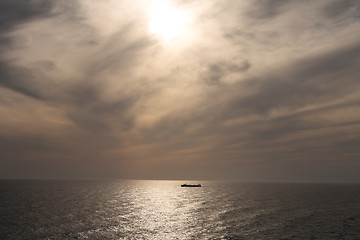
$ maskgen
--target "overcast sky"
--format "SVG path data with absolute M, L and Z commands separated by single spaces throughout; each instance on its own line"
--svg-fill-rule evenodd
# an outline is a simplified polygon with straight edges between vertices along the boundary
M 224 179 L 254 181 L 360 181 L 360 0 L 168 0 L 64 0 L 0 0 L 0 178 L 98 177 L 150 179 Z

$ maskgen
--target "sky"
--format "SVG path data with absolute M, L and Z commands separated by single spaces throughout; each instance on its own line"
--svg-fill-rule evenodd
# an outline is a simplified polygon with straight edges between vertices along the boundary
M 305 181 L 328 182 L 360 182 L 360 0 L 138 0 L 0 0 L 0 178 L 115 178 L 148 179 L 219 179 L 247 181 Z

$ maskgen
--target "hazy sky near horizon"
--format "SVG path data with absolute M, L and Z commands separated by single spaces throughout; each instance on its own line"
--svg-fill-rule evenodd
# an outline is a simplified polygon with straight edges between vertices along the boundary
M 360 181 L 360 0 L 169 0 L 64 0 L 1 0 L 0 8 L 0 178 L 57 177 L 107 177 L 157 179 L 226 179 L 274 181 Z

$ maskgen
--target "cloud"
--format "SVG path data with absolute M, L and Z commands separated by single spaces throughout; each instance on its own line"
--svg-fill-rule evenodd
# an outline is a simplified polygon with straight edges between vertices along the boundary
M 248 80 L 250 83 L 240 83 L 239 88 L 246 84 L 251 84 L 251 82 L 255 82 L 254 86 L 256 94 L 234 101 L 234 105 L 230 105 L 229 112 L 249 110 L 256 113 L 265 114 L 276 108 L 296 108 L 303 107 L 309 104 L 315 103 L 328 102 L 351 93 L 356 93 L 359 87 L 357 79 L 360 77 L 355 70 L 360 62 L 360 44 L 356 44 L 318 56 L 304 59 L 296 63 L 294 67 L 289 67 L 284 70 L 277 71 L 275 76 L 270 74 L 262 80 Z
M 148 31 L 148 7 L 151 2 L 113 1 L 102 3 L 95 1 L 2 1 L 0 7 L 0 52 L 0 113 L 4 116 L 0 121 L 0 141 L 5 150 L 1 151 L 1 169 L 0 176 L 72 176 L 77 170 L 83 176 L 108 176 L 142 178 L 195 178 L 227 178 L 249 180 L 332 180 L 331 176 L 340 164 L 343 168 L 336 180 L 352 180 L 357 179 L 351 170 L 359 168 L 357 146 L 360 133 L 358 116 L 354 113 L 359 110 L 359 80 L 360 48 L 357 34 L 360 27 L 358 1 L 215 1 L 208 2 L 199 1 L 174 4 L 192 16 L 192 23 L 187 34 L 169 42 Z M 192 171 L 184 174 L 188 165 L 194 166 Z
M 23 22 L 32 20 L 43 17 L 49 16 L 54 4 L 54 1 L 33 1 L 11 0 L 5 0 L 0 2 L 0 29 L 4 30 L 8 30 L 13 27 Z
M 174 143 L 173 147 L 179 151 L 189 147 L 204 144 L 205 148 L 199 148 L 193 152 L 204 171 L 214 172 L 210 167 L 222 162 L 219 168 L 236 165 L 239 171 L 227 174 L 235 178 L 240 174 L 248 175 L 244 169 L 254 168 L 251 162 L 260 166 L 267 166 L 269 173 L 262 173 L 263 177 L 275 178 L 280 173 L 273 168 L 284 168 L 288 163 L 288 171 L 296 171 L 290 166 L 306 165 L 311 169 L 326 165 L 330 169 L 336 169 L 337 164 L 356 165 L 354 157 L 358 152 L 355 147 L 359 134 L 359 118 L 350 113 L 359 110 L 358 92 L 360 86 L 357 81 L 359 77 L 356 70 L 359 63 L 359 45 L 356 43 L 351 45 L 328 52 L 309 57 L 275 69 L 255 79 L 249 79 L 233 85 L 219 87 L 216 92 L 204 98 L 203 107 L 195 107 L 192 112 L 177 114 L 164 118 L 149 135 L 149 140 L 157 141 L 162 140 L 167 142 L 163 149 L 169 150 L 169 145 Z M 313 180 L 318 181 L 322 179 L 314 176 Z M 348 129 L 353 129 L 354 133 L 347 133 Z M 301 174 L 296 173 L 297 177 L 301 180 Z
M 273 18 L 282 13 L 282 8 L 291 1 L 287 0 L 266 0 L 264 1 L 254 1 L 252 5 L 248 11 L 248 15 L 250 18 L 261 19 L 269 19 Z
M 207 71 L 203 74 L 204 76 L 203 77 L 206 83 L 210 85 L 218 84 L 221 83 L 221 79 L 222 80 L 233 73 L 241 73 L 248 70 L 251 66 L 248 61 L 244 61 L 240 64 L 236 64 L 228 63 L 221 62 L 209 65 Z
M 359 14 L 359 2 L 355 0 L 346 0 L 342 1 L 338 0 L 334 0 L 327 3 L 323 10 L 324 13 L 326 17 L 331 18 L 335 18 L 348 13 L 349 11 L 354 10 Z

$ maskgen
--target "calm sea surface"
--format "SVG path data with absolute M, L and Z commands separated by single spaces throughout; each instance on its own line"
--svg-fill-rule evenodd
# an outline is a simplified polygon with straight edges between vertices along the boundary
M 0 182 L 0 239 L 158 239 L 327 239 L 360 239 L 360 184 L 291 184 L 257 183 L 201 182 L 202 188 L 181 188 L 182 181 L 119 181 L 115 182 L 67 181 L 4 181 Z

